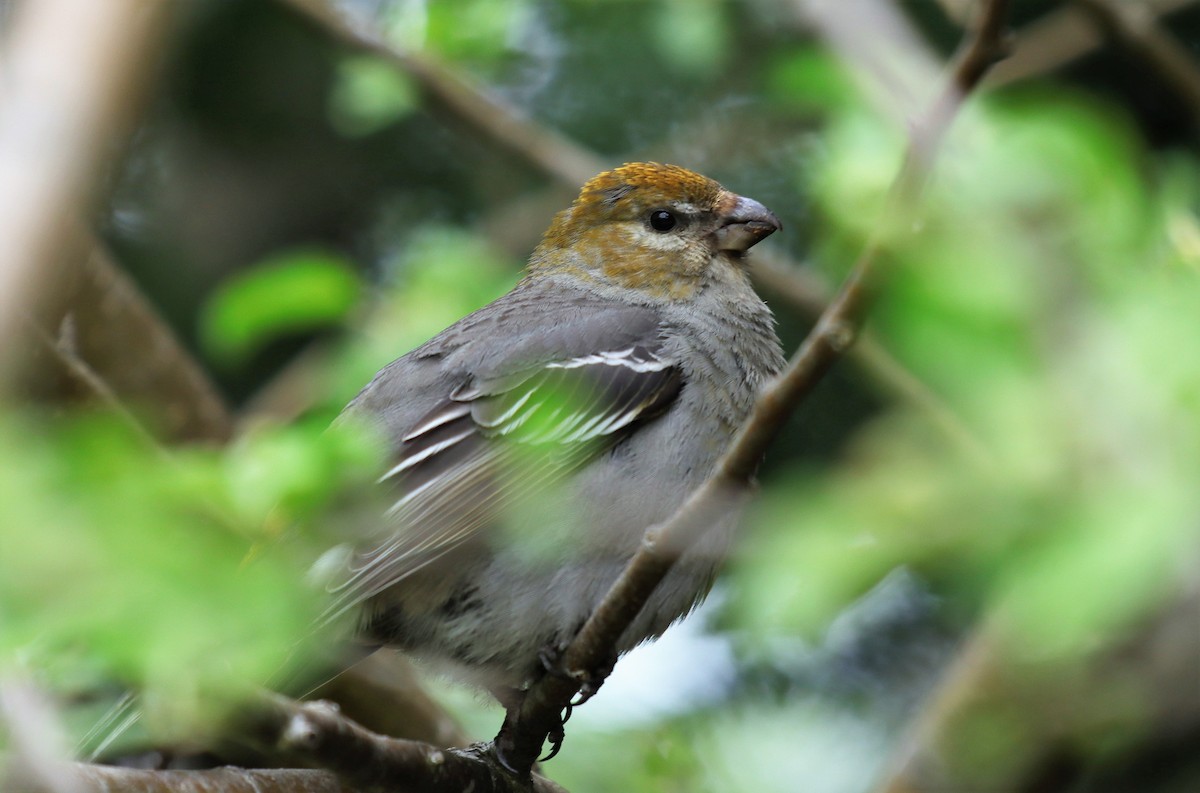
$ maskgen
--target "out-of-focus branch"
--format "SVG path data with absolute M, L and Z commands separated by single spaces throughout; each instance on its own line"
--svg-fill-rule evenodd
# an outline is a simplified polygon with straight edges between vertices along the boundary
M 812 332 L 791 359 L 786 370 L 759 396 L 747 421 L 713 473 L 667 521 L 648 529 L 638 552 L 563 654 L 562 665 L 568 675 L 546 675 L 531 687 L 520 707 L 510 712 L 494 744 L 507 763 L 519 771 L 526 771 L 537 757 L 546 736 L 559 724 L 559 715 L 579 689 L 582 678 L 596 678 L 611 659 L 613 647 L 673 565 L 681 552 L 746 496 L 762 456 L 784 422 L 825 373 L 853 345 L 872 302 L 882 246 L 877 240 L 869 245 Z M 913 131 L 906 161 L 893 186 L 890 222 L 910 217 L 928 174 L 937 143 L 942 139 L 964 97 L 976 87 L 989 66 L 1003 54 L 1008 0 L 984 0 L 978 20 L 954 61 L 949 80 L 941 96 Z
M 1110 0 L 1075 0 L 1076 4 L 1087 12 L 1098 24 L 1103 31 L 1127 47 L 1150 66 L 1178 96 L 1187 108 L 1196 126 L 1200 127 L 1200 72 L 1195 61 L 1185 47 L 1160 26 L 1151 10 L 1144 3 L 1114 2 Z
M 289 5 L 320 24 L 336 37 L 355 47 L 394 64 L 417 84 L 431 103 L 485 134 L 486 138 L 503 146 L 526 162 L 573 190 L 608 166 L 603 160 L 553 131 L 524 119 L 511 108 L 489 97 L 428 55 L 402 51 L 369 32 L 354 29 L 326 0 L 283 0 Z
M 63 247 L 75 218 L 86 214 L 98 177 L 134 116 L 166 23 L 175 4 L 140 0 L 107 0 L 101 3 L 80 3 L 73 0 L 35 0 L 19 4 L 0 59 L 0 231 L 0 339 L 10 340 L 21 328 L 22 316 L 33 307 L 44 303 L 61 281 Z M 0 346 L 0 371 L 12 371 L 13 345 Z M 0 374 L 0 384 L 13 381 Z
M 850 353 L 850 357 L 883 393 L 918 409 L 931 420 L 965 457 L 980 465 L 988 465 L 990 456 L 977 436 L 949 406 L 944 400 L 892 356 L 869 331 L 864 331 Z M 802 314 L 817 319 L 829 304 L 828 287 L 812 273 L 762 251 L 754 255 L 752 277 L 757 285 L 772 294 L 785 299 Z
M 823 42 L 849 67 L 848 71 L 864 95 L 876 109 L 897 124 L 903 124 L 923 110 L 931 86 L 936 86 L 941 64 L 939 58 L 893 0 L 843 0 L 839 2 L 822 2 L 818 0 L 793 0 L 792 4 L 799 18 L 818 31 Z
M 71 256 L 62 264 L 63 281 L 53 306 L 43 306 L 31 319 L 52 360 L 44 361 L 35 357 L 22 378 L 21 389 L 33 402 L 97 401 L 140 427 L 142 418 L 149 421 L 148 431 L 162 442 L 199 441 L 222 443 L 230 438 L 233 421 L 212 382 L 130 278 L 118 268 L 100 242 L 89 233 L 75 227 L 63 250 Z M 135 421 L 131 408 L 141 411 Z
M 64 762 L 54 768 L 55 778 L 69 785 L 72 793 L 361 793 L 342 781 L 333 772 L 302 769 L 262 769 L 250 770 L 228 767 L 204 771 L 159 771 Z M 6 780 L 7 793 L 60 793 L 60 789 L 42 780 L 15 780 Z
M 1200 688 L 1196 677 L 1200 659 L 1200 579 L 1193 577 L 1183 593 L 1124 637 L 1095 648 L 1088 657 L 1064 670 L 1045 660 L 1037 650 L 1012 639 L 1000 609 L 985 620 L 963 646 L 900 749 L 891 770 L 876 789 L 877 793 L 932 793 L 951 790 L 985 790 L 1003 793 L 1044 790 L 1101 791 L 1153 788 L 1143 779 L 1133 786 L 1115 784 L 1106 776 L 1133 763 L 1140 750 L 1161 745 L 1182 745 L 1184 757 L 1194 756 L 1194 735 L 1200 735 Z M 1002 719 L 1007 734 L 990 733 L 985 739 L 1004 745 L 1004 757 L 983 766 L 962 756 L 957 748 L 976 740 L 974 731 L 995 723 Z M 1096 743 L 1106 724 L 1125 725 L 1133 708 L 1152 727 L 1139 736 L 1124 728 L 1104 740 L 1107 747 L 1102 758 L 1087 757 L 1079 747 Z M 1169 789 L 1191 789 L 1182 783 Z
M 1017 37 L 1011 56 L 989 73 L 988 84 L 994 86 L 1010 84 L 1053 72 L 1092 52 L 1103 43 L 1103 37 L 1080 7 L 1069 3 L 1023 28 Z M 1154 18 L 1165 16 L 1195 4 L 1196 0 L 1145 0 L 1136 4 Z
M 314 691 L 311 697 L 335 701 L 345 715 L 373 731 L 388 736 L 423 741 L 440 747 L 465 746 L 471 741 L 455 720 L 424 691 L 411 664 L 406 658 L 388 650 L 380 650 Z
M 25 779 L 43 787 L 50 793 L 78 793 L 76 786 L 56 772 L 57 761 L 65 755 L 65 742 L 52 707 L 35 685 L 26 680 L 0 679 L 0 733 L 6 733 L 10 739 L 10 746 L 4 764 L 0 769 L 0 788 L 9 789 L 11 780 Z
M 342 716 L 335 707 L 323 702 L 297 703 L 285 698 L 262 696 L 246 712 L 247 736 L 269 751 L 330 770 L 352 785 L 365 789 L 380 789 L 435 793 L 457 793 L 464 790 L 474 790 L 483 793 L 562 793 L 563 789 L 546 778 L 519 779 L 499 768 L 483 746 L 466 749 L 441 749 L 422 742 L 388 738 L 371 732 Z

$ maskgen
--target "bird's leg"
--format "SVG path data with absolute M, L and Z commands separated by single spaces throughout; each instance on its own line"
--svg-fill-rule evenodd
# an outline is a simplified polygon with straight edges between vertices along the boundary
M 596 693 L 615 665 L 616 655 L 612 655 L 596 670 L 566 669 L 561 660 L 566 647 L 556 644 L 549 644 L 539 649 L 538 657 L 545 674 L 580 685 L 577 697 L 563 709 L 558 724 L 551 727 L 544 737 L 550 744 L 550 752 L 537 762 L 545 762 L 558 755 L 565 737 L 565 725 L 572 715 L 574 708 L 585 703 Z M 492 694 L 506 709 L 505 723 L 493 743 L 497 758 L 508 770 L 518 773 L 509 758 L 519 726 L 519 717 L 526 690 L 513 688 L 492 689 Z
M 594 670 L 566 669 L 561 661 L 565 648 L 554 644 L 543 646 L 539 652 L 539 660 L 546 673 L 580 684 L 580 688 L 577 698 L 569 704 L 563 719 L 564 723 L 570 718 L 571 708 L 580 706 L 592 698 L 599 690 L 605 679 L 612 673 L 617 657 L 615 653 L 606 658 L 602 664 Z
M 511 743 L 511 727 L 517 720 L 527 692 L 523 689 L 510 687 L 490 688 L 492 694 L 506 710 L 505 724 L 494 742 L 496 756 L 506 768 L 514 773 L 519 773 L 513 764 L 508 759 L 508 749 Z M 551 743 L 551 750 L 545 757 L 539 758 L 537 762 L 544 762 L 553 758 L 560 750 L 565 737 L 564 727 L 572 712 L 572 706 L 568 705 L 564 710 L 559 723 L 551 728 L 545 737 Z

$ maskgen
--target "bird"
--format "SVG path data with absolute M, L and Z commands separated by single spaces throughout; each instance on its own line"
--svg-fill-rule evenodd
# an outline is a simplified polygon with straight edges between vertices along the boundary
M 636 551 L 646 528 L 667 518 L 710 473 L 753 406 L 757 392 L 783 367 L 783 357 L 772 313 L 750 284 L 746 251 L 782 226 L 767 207 L 685 167 L 641 161 L 608 170 L 587 181 L 572 204 L 554 217 L 515 288 L 381 369 L 338 418 L 369 426 L 388 447 L 387 469 L 380 478 L 389 507 L 376 527 L 347 551 L 340 575 L 329 584 L 330 614 L 357 613 L 357 632 L 370 646 L 391 646 L 436 663 L 513 707 L 531 683 L 546 672 L 547 656 L 566 647 Z M 737 519 L 731 515 L 687 549 L 614 648 L 618 655 L 661 633 L 705 597 L 728 546 Z

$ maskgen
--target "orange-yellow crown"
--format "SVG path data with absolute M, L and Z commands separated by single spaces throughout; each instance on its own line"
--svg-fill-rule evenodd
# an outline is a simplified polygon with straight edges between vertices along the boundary
M 641 188 L 650 188 L 658 194 L 700 205 L 710 204 L 716 200 L 722 189 L 720 184 L 702 175 L 678 166 L 653 162 L 626 163 L 626 164 L 595 176 L 584 185 L 575 203 L 580 205 L 603 201 L 611 202 L 634 190 Z

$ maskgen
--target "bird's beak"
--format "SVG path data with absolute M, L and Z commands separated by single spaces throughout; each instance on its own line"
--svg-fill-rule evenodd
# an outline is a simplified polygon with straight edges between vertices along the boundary
M 782 227 L 776 215 L 759 202 L 749 198 L 729 194 L 734 201 L 724 216 L 723 224 L 715 232 L 718 250 L 743 252 Z

